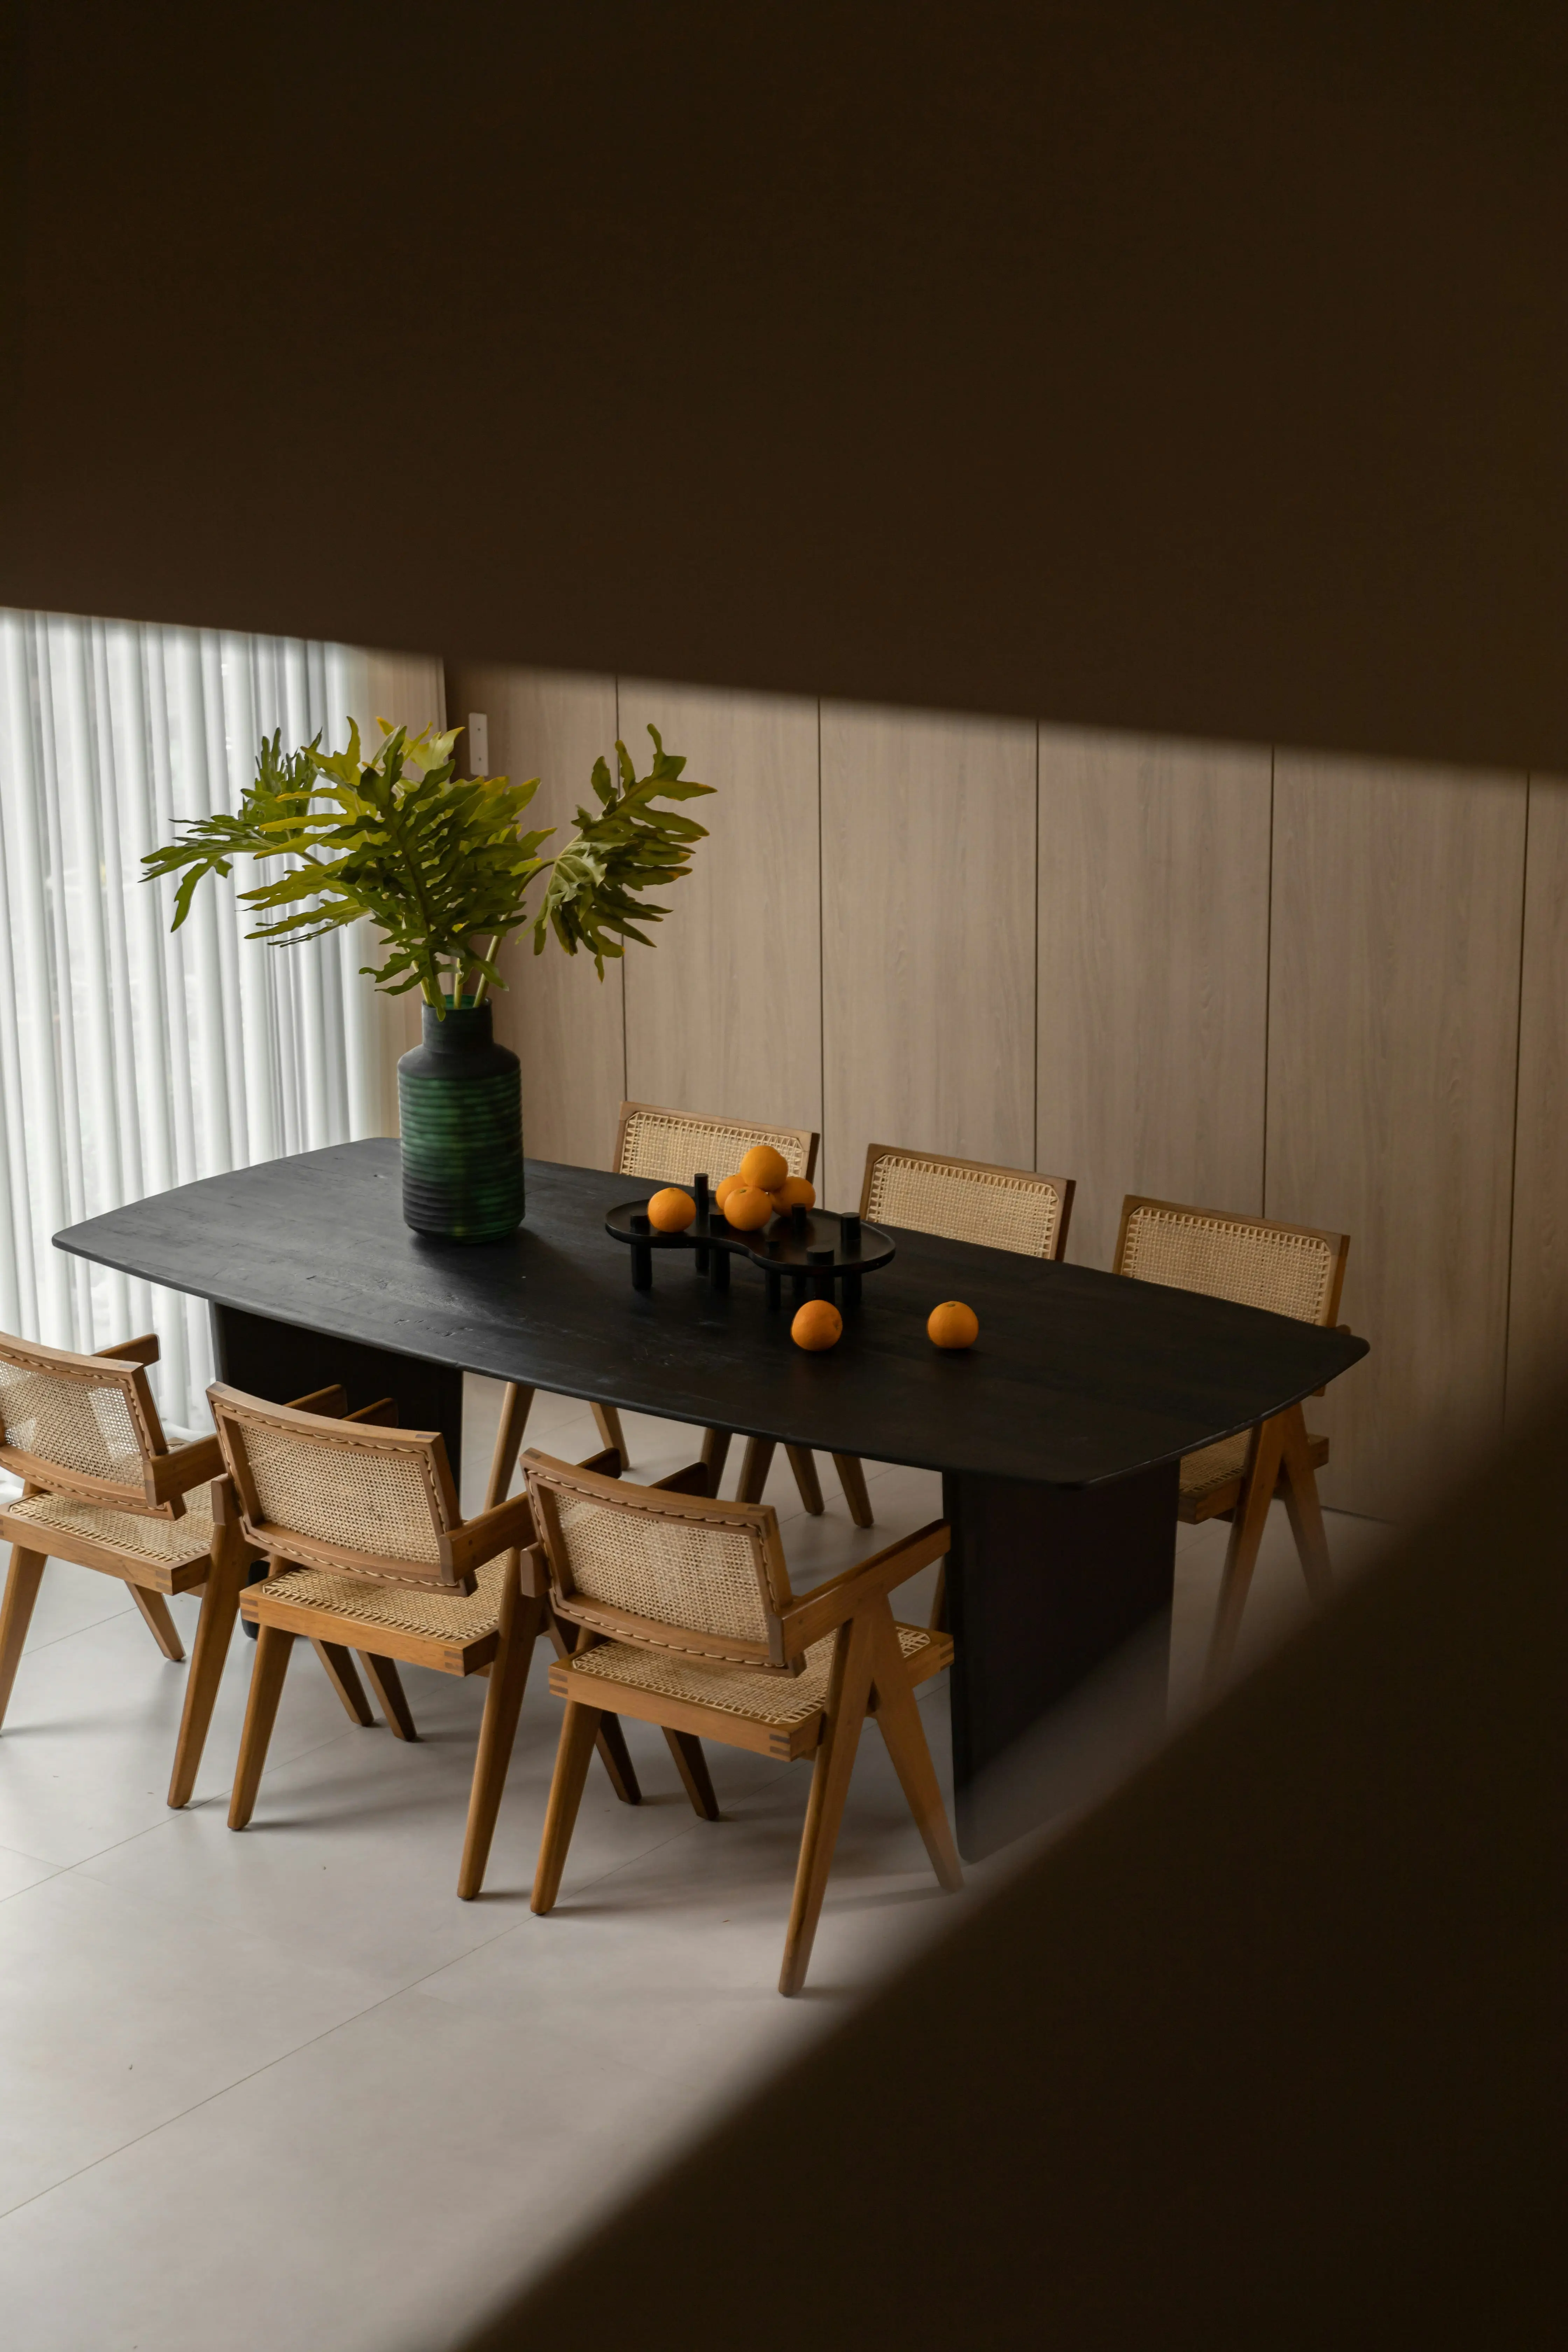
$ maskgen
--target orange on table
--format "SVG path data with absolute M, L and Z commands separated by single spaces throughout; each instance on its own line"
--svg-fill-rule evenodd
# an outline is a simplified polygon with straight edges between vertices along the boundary
M 773 1204 L 773 1213 L 780 1216 L 788 1215 L 795 1204 L 809 1209 L 815 1205 L 816 1197 L 815 1189 L 803 1176 L 786 1176 L 782 1185 L 769 1193 Z
M 679 1188 L 665 1188 L 652 1195 L 647 1203 L 647 1213 L 651 1223 L 656 1230 L 666 1233 L 681 1233 L 694 1221 L 697 1204 L 691 1196 Z
M 842 1333 L 843 1322 L 838 1309 L 828 1300 L 812 1299 L 805 1302 L 795 1313 L 791 1327 L 791 1335 L 796 1345 L 809 1351 L 824 1350 L 835 1345 Z
M 939 1348 L 945 1349 L 963 1349 L 973 1346 L 979 1334 L 979 1321 L 973 1311 L 963 1302 L 952 1300 L 941 1303 L 931 1311 L 927 1323 L 928 1338 Z
M 773 1213 L 772 1196 L 759 1189 L 743 1185 L 728 1195 L 723 1213 L 728 1223 L 740 1232 L 753 1231 L 766 1223 Z
M 744 1179 L 737 1173 L 722 1178 L 715 1189 L 712 1196 L 716 1205 L 722 1212 L 730 1195 L 738 1190 L 744 1189 Z
M 774 1192 L 786 1181 L 789 1172 L 785 1159 L 773 1147 L 762 1143 L 748 1150 L 741 1163 L 740 1174 L 746 1185 L 766 1192 Z

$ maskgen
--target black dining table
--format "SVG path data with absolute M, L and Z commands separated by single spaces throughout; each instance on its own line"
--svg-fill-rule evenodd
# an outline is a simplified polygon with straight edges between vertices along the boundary
M 338 1381 L 354 1406 L 391 1394 L 405 1426 L 442 1430 L 453 1465 L 461 1461 L 463 1374 L 471 1372 L 679 1422 L 940 1473 L 952 1539 L 947 1567 L 956 1826 L 961 1850 L 976 1860 L 1018 1830 L 1017 1810 L 991 1800 L 994 1765 L 1133 1636 L 1171 1608 L 1181 1458 L 1304 1399 L 1367 1352 L 1363 1339 L 1196 1294 L 893 1228 L 893 1260 L 869 1275 L 836 1348 L 808 1354 L 791 1341 L 789 1307 L 769 1308 L 762 1273 L 740 1262 L 722 1288 L 699 1273 L 692 1255 L 659 1254 L 651 1288 L 632 1286 L 627 1249 L 605 1232 L 606 1213 L 659 1188 L 606 1171 L 529 1160 L 524 1223 L 506 1241 L 472 1245 L 420 1237 L 402 1222 L 399 1144 L 375 1139 L 277 1160 L 156 1194 L 58 1233 L 57 1246 L 131 1276 L 209 1301 L 219 1378 L 278 1402 Z M 939 1351 L 925 1336 L 930 1308 L 952 1297 L 972 1306 L 981 1328 L 971 1350 Z M 826 1241 L 838 1222 L 816 1212 Z

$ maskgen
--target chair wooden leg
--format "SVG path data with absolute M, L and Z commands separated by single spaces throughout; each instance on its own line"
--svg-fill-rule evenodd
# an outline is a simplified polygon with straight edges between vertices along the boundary
M 185 1654 L 183 1643 L 163 1596 L 156 1591 L 144 1590 L 132 1581 L 128 1587 L 132 1599 L 164 1657 L 174 1664 L 182 1662 Z
M 947 1619 L 948 1613 L 946 1565 L 945 1558 L 939 1565 L 929 1622 L 929 1631 L 941 1633 L 948 1631 Z
M 717 1498 L 733 1433 L 724 1429 L 710 1428 L 705 1431 L 700 1457 L 708 1476 L 708 1492 L 710 1498 Z
M 510 1555 L 502 1592 L 499 1645 L 488 1682 L 458 1885 L 459 1897 L 470 1901 L 480 1894 L 510 1762 L 535 1641 L 542 1626 L 543 1599 L 521 1593 L 517 1553 Z
M 556 1900 L 572 1835 L 595 1742 L 600 1710 L 570 1702 L 565 1707 L 536 1873 L 531 1897 L 531 1910 L 542 1916 L 549 1913 Z
M 295 1635 L 275 1625 L 260 1625 L 227 1824 L 232 1830 L 243 1830 L 250 1821 L 288 1668 Z
M 505 1387 L 484 1506 L 487 1510 L 494 1507 L 508 1496 L 522 1437 L 535 1392 L 533 1388 L 509 1381 Z
M 14 1547 L 3 1601 L 0 1604 L 0 1724 L 3 1724 L 47 1561 L 47 1554 Z
M 876 1640 L 874 1664 L 877 1717 L 894 1766 L 940 1884 L 948 1892 L 959 1892 L 963 1883 L 961 1863 L 890 1609 L 884 1597 L 874 1608 Z
M 591 1409 L 604 1446 L 616 1448 L 619 1454 L 623 1472 L 629 1466 L 630 1457 L 618 1410 L 615 1406 L 594 1403 Z
M 398 1738 L 416 1743 L 419 1737 L 395 1660 L 362 1651 L 358 1655 L 388 1726 Z
M 696 1735 L 665 1727 L 665 1737 L 688 1797 L 699 1817 L 710 1821 L 719 1821 L 721 1812 L 700 1740 Z
M 1282 1450 L 1282 1416 L 1275 1415 L 1259 1424 L 1252 1435 L 1241 1493 L 1235 1509 L 1205 1671 L 1210 1681 L 1224 1673 L 1231 1658 L 1278 1477 Z
M 816 1759 L 778 1990 L 786 1996 L 798 1992 L 805 1981 L 871 1687 L 875 1634 L 870 1612 L 862 1612 L 838 1629 L 822 1737 Z
M 345 1645 L 313 1639 L 311 1645 L 351 1720 L 362 1727 L 373 1727 L 375 1717 L 355 1666 L 353 1654 Z
M 786 1453 L 805 1508 L 809 1515 L 819 1516 L 825 1511 L 825 1502 L 813 1453 L 809 1448 L 786 1444 Z
M 1299 1403 L 1282 1415 L 1283 1433 L 1284 1500 L 1309 1592 L 1315 1603 L 1328 1599 L 1333 1584 L 1331 1557 L 1310 1453 L 1303 1410 Z
M 752 1436 L 747 1439 L 741 1475 L 736 1493 L 736 1499 L 743 1503 L 760 1503 L 776 1448 L 775 1441 Z
M 179 1809 L 187 1803 L 194 1790 L 237 1613 L 241 1588 L 248 1569 L 248 1558 L 236 1528 L 215 1547 L 216 1555 L 203 1592 L 167 1800 L 170 1808 Z
M 858 1457 L 849 1454 L 834 1454 L 833 1459 L 853 1523 L 858 1528 L 869 1528 L 875 1522 L 863 1466 Z
M 595 1746 L 618 1801 L 634 1806 L 641 1803 L 640 1785 L 619 1718 L 612 1714 L 603 1713 Z M 563 1659 L 572 1655 L 572 1647 L 553 1612 L 548 1612 L 547 1628 L 557 1654 Z

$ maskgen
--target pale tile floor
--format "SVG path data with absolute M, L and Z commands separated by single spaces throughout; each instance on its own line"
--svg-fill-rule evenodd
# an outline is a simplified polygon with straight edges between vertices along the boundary
M 526 1905 L 559 1718 L 535 1666 L 483 1899 L 465 1906 L 453 1894 L 482 1686 L 406 1670 L 421 1743 L 351 1727 L 309 1652 L 296 1654 L 252 1830 L 232 1836 L 224 1815 L 253 1648 L 237 1636 L 195 1802 L 176 1815 L 163 1803 L 183 1686 L 116 1584 L 58 1562 L 49 1569 L 0 1748 L 0 2342 L 21 2352 L 395 2352 L 452 2344 L 506 2283 L 549 2258 L 736 2094 L 834 2023 L 898 1957 L 956 1916 L 934 1885 L 878 1736 L 865 1739 L 805 1996 L 786 2003 L 773 1990 L 809 1773 L 711 1747 L 723 1822 L 695 1821 L 657 1734 L 628 1727 L 647 1794 L 640 1809 L 619 1806 L 595 1767 L 555 1916 L 535 1921 Z M 879 1526 L 858 1535 L 825 1458 L 826 1517 L 805 1518 L 781 1453 L 770 1486 L 801 1589 L 940 1511 L 937 1479 L 868 1465 Z M 1068 1713 L 1058 1738 L 1061 1805 L 1074 1809 L 1125 1768 L 1150 1730 L 1118 1702 L 1114 1680 Z M 1226 1531 L 1182 1529 L 1168 1680 L 1173 1711 L 1194 1700 Z M 1276 1510 L 1245 1625 L 1242 1656 L 1259 1654 L 1300 1613 L 1301 1587 L 1282 1511 Z M 584 1410 L 542 1395 L 529 1441 L 576 1459 L 597 1444 Z M 654 1477 L 693 1453 L 689 1432 L 627 1415 L 636 1473 Z M 481 1484 L 498 1391 L 470 1383 L 468 1481 Z M 1341 1568 L 1361 1565 L 1384 1536 L 1375 1523 L 1334 1517 L 1330 1535 Z M 939 1770 L 949 1772 L 942 1680 L 921 1701 Z M 1016 1864 L 1017 1849 L 969 1874 L 982 1890 Z M 931 1575 L 904 1589 L 900 1614 L 925 1615 Z M 174 1602 L 188 1643 L 195 1604 Z

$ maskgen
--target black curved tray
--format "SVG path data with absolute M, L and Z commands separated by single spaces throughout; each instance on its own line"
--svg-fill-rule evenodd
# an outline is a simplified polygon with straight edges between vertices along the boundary
M 763 1272 L 768 1308 L 782 1307 L 784 1281 L 789 1279 L 795 1305 L 813 1297 L 833 1299 L 837 1290 L 845 1312 L 860 1305 L 862 1275 L 886 1265 L 896 1254 L 891 1236 L 854 1215 L 796 1208 L 787 1222 L 776 1219 L 769 1228 L 745 1234 L 731 1226 L 710 1199 L 707 1178 L 699 1175 L 689 1189 L 697 1204 L 697 1217 L 683 1233 L 662 1233 L 651 1227 L 645 1198 L 611 1210 L 605 1217 L 605 1232 L 630 1248 L 633 1289 L 651 1288 L 655 1250 L 687 1250 L 695 1253 L 697 1272 L 706 1272 L 713 1289 L 727 1289 L 731 1257 L 746 1259 Z

